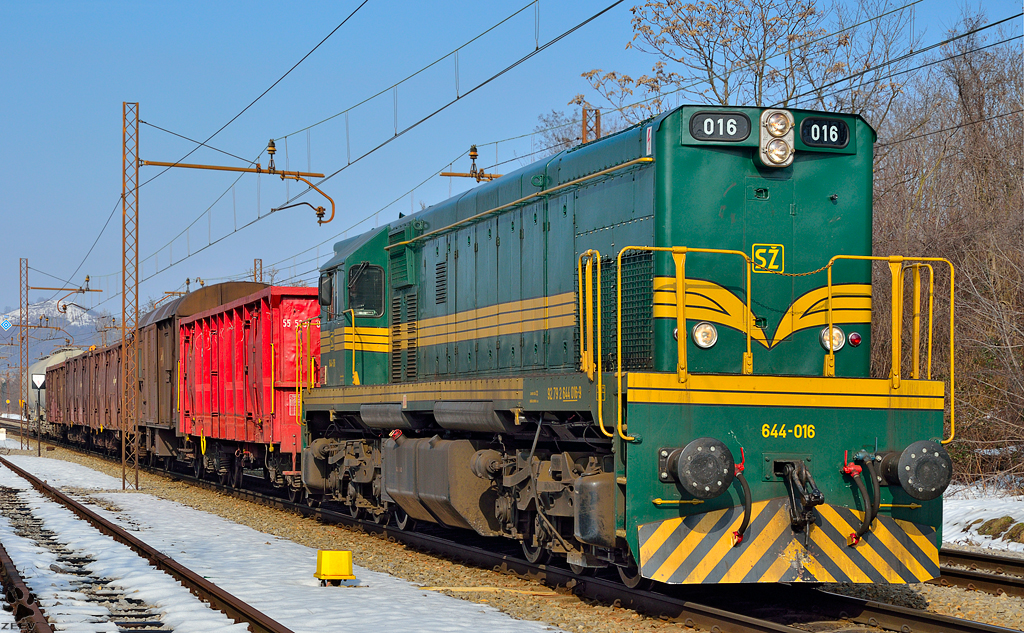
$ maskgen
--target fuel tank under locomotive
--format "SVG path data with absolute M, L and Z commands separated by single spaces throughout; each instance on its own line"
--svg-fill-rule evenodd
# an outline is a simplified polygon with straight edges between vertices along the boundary
M 507 454 L 487 442 L 467 439 L 411 438 L 397 432 L 383 441 L 316 439 L 302 454 L 302 480 L 312 496 L 331 498 L 379 515 L 387 504 L 397 504 L 410 518 L 456 528 L 471 529 L 481 535 L 539 539 L 576 561 L 589 561 L 589 566 L 602 566 L 614 560 L 614 550 L 620 546 L 615 531 L 615 480 L 609 459 L 593 454 L 554 453 L 543 450 L 520 450 Z

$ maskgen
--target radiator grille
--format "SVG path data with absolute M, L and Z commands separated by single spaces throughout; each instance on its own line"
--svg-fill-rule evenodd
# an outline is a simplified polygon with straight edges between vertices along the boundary
M 622 304 L 623 319 L 622 338 L 623 369 L 635 371 L 653 369 L 653 253 L 641 252 L 623 257 L 622 274 L 623 299 Z M 602 361 L 605 371 L 612 371 L 616 366 L 616 334 L 617 330 L 616 297 L 616 260 L 609 257 L 601 260 L 601 331 Z M 579 359 L 580 349 L 580 324 L 584 320 L 577 314 L 577 328 L 575 334 L 575 356 Z M 590 296 L 596 296 L 596 273 L 593 287 Z M 577 313 L 579 309 L 579 300 L 577 296 Z

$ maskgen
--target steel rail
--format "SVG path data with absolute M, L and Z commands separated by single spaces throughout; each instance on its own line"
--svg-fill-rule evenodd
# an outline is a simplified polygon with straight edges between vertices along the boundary
M 832 593 L 824 590 L 793 587 L 794 592 L 803 591 L 808 593 L 801 599 L 811 601 L 819 612 L 823 612 L 838 618 L 887 630 L 918 633 L 1010 633 L 1013 629 L 978 622 L 934 613 L 923 610 L 893 605 Z
M 20 575 L 4 546 L 0 542 L 0 575 L 7 603 L 12 607 L 12 613 L 22 630 L 30 630 L 36 633 L 53 633 L 53 630 L 30 590 Z
M 973 590 L 978 590 L 997 595 L 1005 594 L 1018 597 L 1024 597 L 1024 559 L 1020 558 L 972 552 L 944 549 L 940 551 L 941 577 L 929 582 L 943 586 L 955 586 Z
M 944 548 L 939 551 L 940 564 L 944 566 L 954 565 L 968 568 L 977 571 L 987 571 L 996 574 L 1010 574 L 1024 577 L 1024 558 L 1003 556 L 995 554 L 989 554 Z
M 90 510 L 82 504 L 70 498 L 4 458 L 0 457 L 0 463 L 31 483 L 34 488 L 47 497 L 61 504 L 108 536 L 125 545 L 148 560 L 158 569 L 171 575 L 200 599 L 209 603 L 212 607 L 221 611 L 237 623 L 247 624 L 253 633 L 293 633 L 290 629 L 169 557 L 150 545 L 133 536 L 110 521 Z

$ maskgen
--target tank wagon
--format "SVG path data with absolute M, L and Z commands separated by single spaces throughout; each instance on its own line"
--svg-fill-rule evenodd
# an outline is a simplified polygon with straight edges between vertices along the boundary
M 891 274 L 894 302 L 872 305 L 872 129 L 860 117 L 792 109 L 683 107 L 614 135 L 558 154 L 398 221 L 339 243 L 320 276 L 320 385 L 303 389 L 302 485 L 311 499 L 335 499 L 355 515 L 395 521 L 406 530 L 419 520 L 517 539 L 530 561 L 562 556 L 577 572 L 615 566 L 625 583 L 916 582 L 937 577 L 943 491 L 951 478 L 950 460 L 943 446 L 946 384 L 925 378 L 919 311 L 903 298 L 905 272 L 919 301 L 921 267 L 939 263 L 924 258 L 878 257 Z M 884 377 L 870 374 L 873 310 L 891 327 L 892 363 Z

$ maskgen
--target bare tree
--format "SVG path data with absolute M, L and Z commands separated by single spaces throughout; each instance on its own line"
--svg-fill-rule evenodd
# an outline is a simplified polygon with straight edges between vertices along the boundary
M 581 76 L 624 117 L 636 123 L 665 109 L 668 94 L 677 94 L 690 101 L 723 105 L 788 106 L 829 109 L 883 116 L 902 86 L 896 75 L 883 82 L 880 78 L 898 71 L 899 46 L 910 47 L 905 31 L 909 21 L 909 11 L 885 12 L 886 0 L 860 0 L 853 11 L 837 3 L 822 9 L 812 0 L 649 0 L 633 8 L 633 38 L 626 46 L 657 57 L 651 73 L 636 78 L 614 71 L 590 70 Z
M 1024 67 L 1020 42 L 989 48 L 981 32 L 951 42 L 906 86 L 880 131 L 876 165 L 875 218 L 875 253 L 883 254 L 939 255 L 951 261 L 956 270 L 955 306 L 957 440 L 952 447 L 959 476 L 968 477 L 998 472 L 1024 475 L 1024 463 L 1018 456 L 1024 445 L 1024 167 L 1021 156 L 1024 145 Z M 937 274 L 935 350 L 944 349 L 951 337 L 948 326 L 949 286 L 945 274 Z M 889 346 L 888 328 L 880 322 L 873 329 L 873 350 L 877 365 L 882 365 Z M 982 15 L 968 15 L 956 28 L 955 33 L 969 33 L 986 23 Z M 945 355 L 936 354 L 934 378 L 948 378 L 951 370 Z M 889 294 L 885 283 L 875 284 L 876 304 L 888 306 Z
M 542 156 L 553 155 L 574 146 L 580 142 L 581 118 L 580 110 L 576 108 L 569 112 L 552 110 L 547 114 L 538 115 L 538 124 L 533 131 L 538 135 L 540 144 L 538 155 Z

